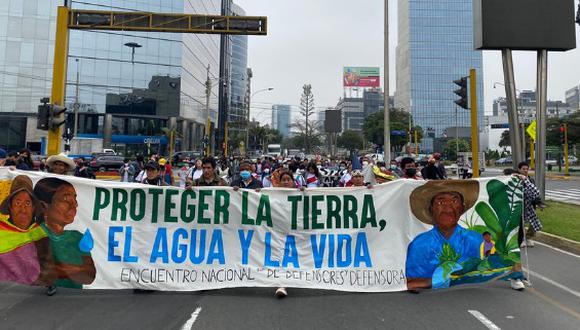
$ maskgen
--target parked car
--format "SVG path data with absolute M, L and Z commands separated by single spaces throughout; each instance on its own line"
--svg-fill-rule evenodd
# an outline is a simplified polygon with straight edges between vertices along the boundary
M 569 155 L 568 158 L 569 165 L 574 165 L 578 162 L 578 158 L 577 157 L 573 155 Z
M 173 163 L 179 166 L 182 166 L 184 161 L 187 157 L 190 161 L 194 161 L 199 158 L 203 158 L 203 153 L 199 151 L 178 151 L 173 154 L 172 159 Z
M 512 157 L 510 156 L 502 158 L 501 158 L 495 161 L 495 165 L 500 166 L 504 166 L 509 165 L 513 163 Z
M 546 159 L 545 162 L 546 165 L 550 165 L 555 166 L 557 165 L 557 160 L 555 159 Z
M 93 170 L 97 171 L 103 171 L 112 170 L 116 171 L 121 168 L 124 164 L 124 157 L 115 155 L 107 154 L 95 154 L 94 158 L 90 162 L 90 166 Z

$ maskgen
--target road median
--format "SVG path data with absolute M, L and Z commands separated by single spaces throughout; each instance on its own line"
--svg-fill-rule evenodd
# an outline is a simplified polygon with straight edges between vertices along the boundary
M 549 201 L 547 203 L 548 207 L 543 211 L 537 211 L 543 225 L 543 230 L 537 233 L 534 239 L 540 242 L 548 244 L 573 253 L 580 254 L 580 206 L 568 203 Z

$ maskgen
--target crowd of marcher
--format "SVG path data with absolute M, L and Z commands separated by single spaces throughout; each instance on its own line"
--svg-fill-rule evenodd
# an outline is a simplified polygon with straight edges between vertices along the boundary
M 400 156 L 387 163 L 375 157 L 353 155 L 347 158 L 330 159 L 316 156 L 311 159 L 300 157 L 276 157 L 264 156 L 254 159 L 239 157 L 220 158 L 210 157 L 169 161 L 165 158 L 155 154 L 149 157 L 138 156 L 134 159 L 126 158 L 118 173 L 121 181 L 160 186 L 177 186 L 187 189 L 203 186 L 230 186 L 236 189 L 289 188 L 302 190 L 311 188 L 328 187 L 366 187 L 371 188 L 375 185 L 399 179 L 426 180 L 449 180 L 445 166 L 439 153 L 433 153 L 420 165 L 412 154 Z M 7 153 L 0 148 L 0 165 L 26 171 L 35 169 L 57 174 L 96 179 L 95 174 L 83 157 L 74 160 L 63 154 L 55 155 L 42 160 L 40 165 L 35 167 L 32 160 L 30 150 L 24 149 L 19 153 L 13 152 Z M 524 219 L 530 226 L 524 235 L 525 226 L 521 226 L 519 237 L 520 246 L 531 246 L 533 242 L 526 240 L 543 227 L 534 209 L 544 207 L 539 198 L 540 194 L 532 179 L 528 175 L 529 167 L 527 163 L 520 163 L 517 169 L 505 169 L 504 175 L 516 175 L 522 179 L 525 199 Z M 524 289 L 525 278 L 512 280 L 512 289 Z M 276 295 L 281 298 L 287 295 L 286 288 L 278 288 Z M 54 292 L 56 287 L 49 287 L 49 294 Z

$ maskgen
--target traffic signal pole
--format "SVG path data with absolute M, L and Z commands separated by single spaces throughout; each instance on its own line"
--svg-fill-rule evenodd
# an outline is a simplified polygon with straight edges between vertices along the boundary
M 55 43 L 52 86 L 50 102 L 56 105 L 64 106 L 68 52 L 68 41 L 69 37 L 68 26 L 68 22 L 69 8 L 65 6 L 59 6 L 57 13 L 56 34 Z M 47 156 L 55 155 L 61 152 L 61 125 L 48 129 L 48 133 Z M 64 119 L 64 114 L 60 114 L 61 118 Z
M 469 84 L 470 82 L 470 95 L 471 121 L 471 128 L 472 160 L 473 178 L 479 178 L 479 158 L 478 125 L 477 98 L 476 69 L 470 69 Z
M 568 137 L 568 133 L 567 124 L 565 123 L 563 124 L 564 128 L 564 142 L 563 146 L 564 150 L 565 172 L 565 176 L 569 176 L 569 160 Z

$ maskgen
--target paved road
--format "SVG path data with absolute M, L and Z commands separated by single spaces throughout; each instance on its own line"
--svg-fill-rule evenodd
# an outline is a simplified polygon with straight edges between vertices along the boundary
M 580 329 L 580 257 L 562 253 L 543 246 L 529 249 L 529 262 L 533 287 L 521 292 L 511 290 L 507 282 L 499 281 L 482 286 L 473 286 L 412 294 L 406 293 L 362 294 L 328 291 L 289 289 L 290 296 L 282 300 L 274 299 L 273 289 L 234 289 L 193 293 L 162 293 L 134 294 L 130 291 L 102 291 L 60 290 L 54 297 L 47 297 L 41 289 L 0 283 L 0 329 L 183 329 L 226 329 L 445 329 L 487 329 L 474 315 L 485 317 L 500 329 Z

